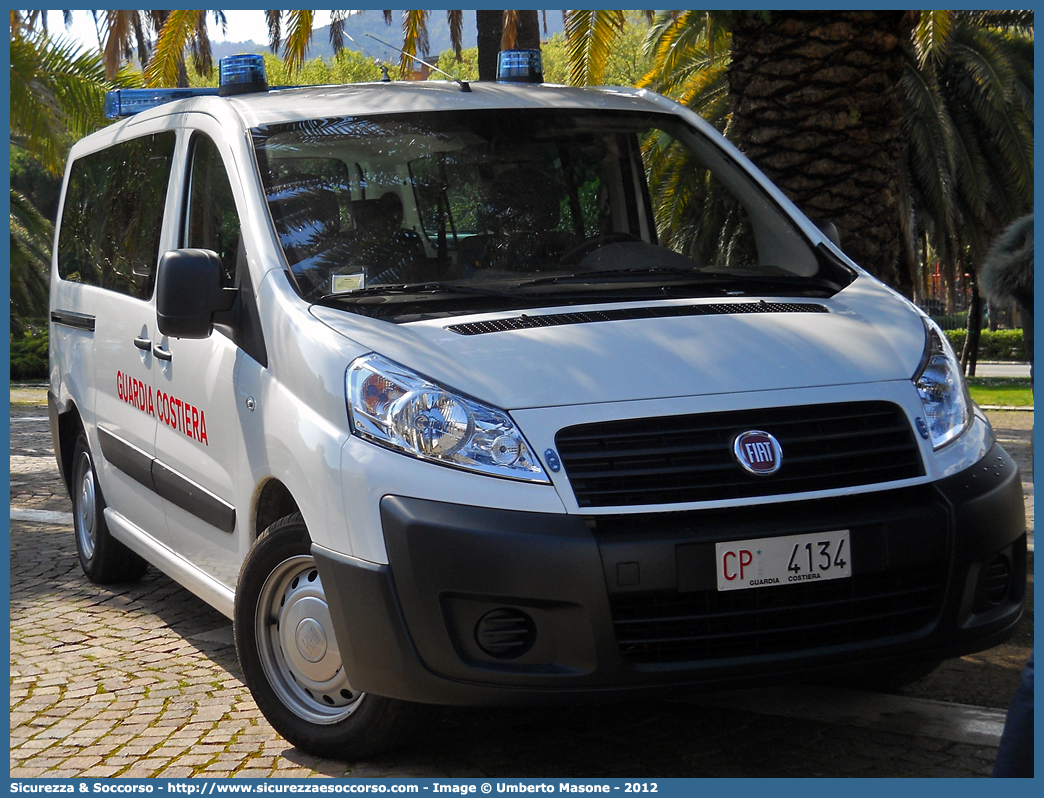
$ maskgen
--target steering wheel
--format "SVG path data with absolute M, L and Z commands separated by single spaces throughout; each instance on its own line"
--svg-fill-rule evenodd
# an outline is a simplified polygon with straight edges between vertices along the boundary
M 566 252 L 561 256 L 561 263 L 578 264 L 588 255 L 601 247 L 616 243 L 641 242 L 640 238 L 629 233 L 623 232 L 614 232 L 586 239 Z

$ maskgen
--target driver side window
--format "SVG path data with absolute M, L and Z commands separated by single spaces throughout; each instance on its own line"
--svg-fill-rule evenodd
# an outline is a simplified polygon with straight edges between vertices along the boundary
M 204 134 L 196 134 L 192 146 L 189 197 L 183 247 L 209 249 L 218 253 L 222 263 L 222 286 L 234 287 L 237 261 L 241 244 L 240 223 L 228 177 L 218 149 L 212 140 Z

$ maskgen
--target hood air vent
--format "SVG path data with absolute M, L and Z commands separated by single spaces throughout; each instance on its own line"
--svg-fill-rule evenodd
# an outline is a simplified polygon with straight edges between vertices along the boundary
M 760 301 L 725 303 L 620 308 L 608 310 L 531 316 L 526 314 L 516 317 L 446 326 L 450 331 L 463 335 L 476 335 L 489 333 L 598 322 L 660 318 L 698 316 L 779 313 L 829 313 L 828 309 L 821 304 Z

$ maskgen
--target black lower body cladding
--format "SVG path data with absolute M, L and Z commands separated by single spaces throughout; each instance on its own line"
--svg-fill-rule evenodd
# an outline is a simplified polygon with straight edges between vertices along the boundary
M 328 597 L 342 654 L 353 688 L 400 699 L 433 703 L 483 705 L 570 701 L 677 686 L 719 688 L 810 678 L 854 666 L 898 667 L 982 650 L 1008 638 L 1022 613 L 1026 551 L 1024 510 L 1018 468 L 997 445 L 977 465 L 932 485 L 827 499 L 693 512 L 581 517 L 485 509 L 391 496 L 383 498 L 381 512 L 390 565 L 376 565 L 312 547 Z M 817 584 L 784 585 L 721 593 L 715 589 L 714 542 L 849 528 L 853 576 Z

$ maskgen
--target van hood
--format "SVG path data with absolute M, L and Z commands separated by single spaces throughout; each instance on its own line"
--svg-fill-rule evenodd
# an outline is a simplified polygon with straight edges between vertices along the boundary
M 789 307 L 820 304 L 829 312 L 776 312 L 685 316 L 571 323 L 545 327 L 465 335 L 447 329 L 453 326 L 522 316 L 518 311 L 477 314 L 397 324 L 326 307 L 313 306 L 314 316 L 363 348 L 383 355 L 442 385 L 505 410 L 862 383 L 911 379 L 922 358 L 926 333 L 917 308 L 869 276 L 862 276 L 831 299 L 779 299 Z M 697 299 L 529 310 L 526 316 L 577 314 L 585 310 L 707 304 L 726 305 L 721 299 Z M 746 303 L 762 299 L 746 297 L 729 302 Z

